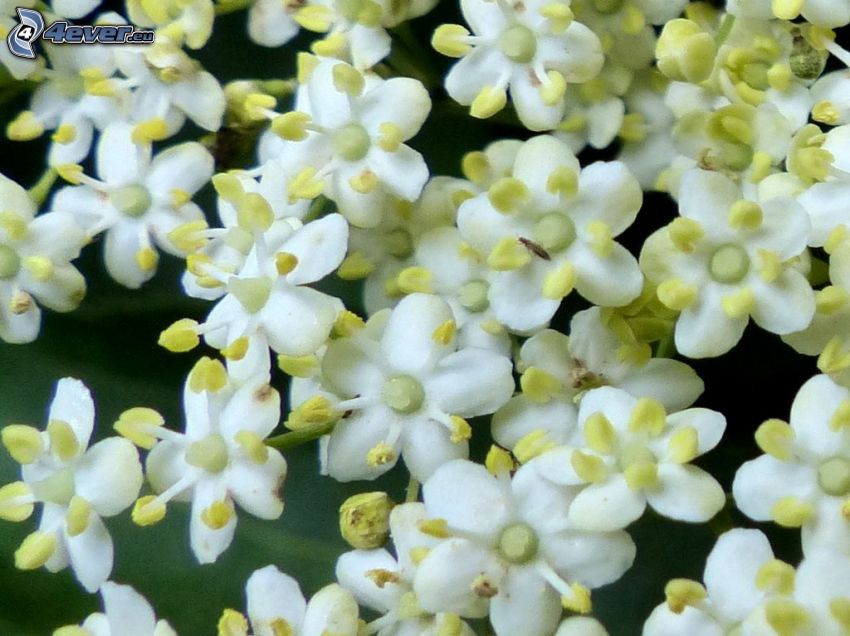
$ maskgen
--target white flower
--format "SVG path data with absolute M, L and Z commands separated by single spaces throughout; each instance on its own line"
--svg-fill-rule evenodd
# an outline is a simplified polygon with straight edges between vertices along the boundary
M 756 440 L 765 454 L 742 465 L 737 472 L 733 485 L 733 492 L 737 506 L 751 518 L 762 521 L 772 520 L 786 527 L 802 527 L 803 548 L 807 554 L 814 548 L 826 546 L 845 551 L 850 549 L 850 529 L 847 524 L 847 498 L 850 492 L 850 390 L 836 384 L 828 376 L 818 375 L 806 382 L 795 397 L 791 410 L 790 424 L 772 418 L 762 424 L 756 432 Z
M 467 455 L 471 428 L 464 418 L 492 413 L 510 397 L 514 387 L 509 359 L 491 351 L 474 347 L 458 347 L 455 322 L 449 306 L 439 297 L 418 293 L 405 297 L 394 310 L 381 312 L 372 318 L 365 329 L 354 327 L 350 336 L 330 341 L 323 357 L 321 376 L 315 380 L 293 381 L 293 404 L 295 409 L 289 420 L 296 423 L 320 404 L 338 413 L 346 413 L 338 422 L 326 442 L 323 471 L 339 480 L 372 479 L 392 468 L 401 455 L 411 475 L 422 481 L 445 461 Z
M 139 498 L 133 513 L 134 522 L 142 526 L 159 521 L 165 515 L 165 505 L 169 500 L 191 501 L 190 541 L 193 552 L 200 563 L 214 562 L 232 541 L 237 521 L 234 503 L 254 516 L 264 519 L 277 519 L 283 511 L 283 503 L 278 493 L 286 474 L 286 462 L 279 452 L 265 446 L 263 441 L 277 425 L 280 417 L 280 401 L 278 393 L 269 385 L 268 369 L 238 384 L 218 361 L 203 357 L 195 366 L 187 379 L 184 392 L 185 431 L 180 433 L 164 428 L 162 416 L 149 409 L 137 408 L 125 412 L 116 424 L 116 429 L 142 447 L 151 449 L 146 461 L 147 476 L 158 495 Z
M 142 0 L 128 0 L 126 4 L 128 16 L 133 23 L 141 27 L 156 27 L 158 39 L 167 38 L 179 44 L 185 42 L 188 47 L 194 49 L 202 48 L 212 33 L 215 16 L 215 7 L 212 0 L 159 0 L 155 2 L 146 2 Z
M 798 153 L 801 161 L 796 162 L 805 164 L 807 159 L 823 158 L 826 165 L 822 164 L 820 177 L 800 194 L 797 199 L 809 215 L 811 223 L 811 231 L 808 238 L 808 245 L 822 247 L 828 242 L 834 242 L 839 235 L 832 232 L 844 232 L 850 228 L 850 216 L 848 212 L 847 201 L 850 196 L 850 124 L 831 129 L 824 135 L 815 135 L 812 141 L 819 140 L 817 144 L 806 145 L 809 154 Z M 797 171 L 806 171 L 801 165 Z
M 568 618 L 562 621 L 554 636 L 608 636 L 608 632 L 602 624 L 595 619 L 590 617 L 577 616 Z
M 559 124 L 564 114 L 568 84 L 585 82 L 595 77 L 603 66 L 604 58 L 599 38 L 588 27 L 574 19 L 568 2 L 559 0 L 552 2 L 489 2 L 485 0 L 461 0 L 461 9 L 473 35 L 460 25 L 441 25 L 434 34 L 433 44 L 442 54 L 464 58 L 453 67 L 445 79 L 446 90 L 452 98 L 464 105 L 471 105 L 471 116 L 481 118 L 489 117 L 504 108 L 508 89 L 520 120 L 529 129 L 539 131 L 553 129 Z
M 682 311 L 675 326 L 675 343 L 678 350 L 691 357 L 717 356 L 731 349 L 740 339 L 751 315 L 759 326 L 779 335 L 798 331 L 808 325 L 814 313 L 814 293 L 805 277 L 790 261 L 804 252 L 809 229 L 808 219 L 803 209 L 790 197 L 775 197 L 760 204 L 744 199 L 738 185 L 720 173 L 693 169 L 684 175 L 679 192 L 680 218 L 651 235 L 644 244 L 641 254 L 641 266 L 649 280 L 658 285 L 658 298 L 669 308 Z
M 468 617 L 489 616 L 497 636 L 546 636 L 555 632 L 563 607 L 582 613 L 590 611 L 590 589 L 615 581 L 630 567 L 635 555 L 634 544 L 625 532 L 590 533 L 573 530 L 565 518 L 576 489 L 558 486 L 539 476 L 534 461 L 520 468 L 511 480 L 505 471 L 492 476 L 484 467 L 465 460 L 455 460 L 440 467 L 424 485 L 424 501 L 429 520 L 420 524 L 420 529 L 445 539 L 429 551 L 419 565 L 414 581 L 414 591 L 421 607 L 428 612 L 452 612 Z
M 0 212 L 0 339 L 12 343 L 24 343 L 34 341 L 40 329 L 41 311 L 36 302 L 56 311 L 67 312 L 76 308 L 84 296 L 86 287 L 84 278 L 70 262 L 78 256 L 86 238 L 85 233 L 77 225 L 71 215 L 63 212 L 51 212 L 35 216 L 36 207 L 25 190 L 12 180 L 0 174 L 0 199 L 4 208 Z
M 157 620 L 152 608 L 146 599 L 130 586 L 107 581 L 100 588 L 104 611 L 90 614 L 81 625 L 82 632 L 72 631 L 77 626 L 68 626 L 54 632 L 55 636 L 66 633 L 62 630 L 68 630 L 71 635 L 86 636 L 177 636 L 177 634 L 165 619 Z
M 203 220 L 203 212 L 190 198 L 208 182 L 213 172 L 213 159 L 200 143 L 190 142 L 171 147 L 152 157 L 151 144 L 134 142 L 132 125 L 119 121 L 107 127 L 99 140 L 97 154 L 97 171 L 100 181 L 82 174 L 70 175 L 81 186 L 64 188 L 58 192 L 52 203 L 54 209 L 71 213 L 91 237 L 105 231 L 104 258 L 107 270 L 114 279 L 130 288 L 137 288 L 155 275 L 158 260 L 153 244 L 178 257 L 186 254 L 169 239 L 169 233 L 184 223 Z
M 2 431 L 2 442 L 14 459 L 21 464 L 22 481 L 5 486 L 0 497 L 0 515 L 6 519 L 18 521 L 25 519 L 32 513 L 34 503 L 42 503 L 43 507 L 38 529 L 27 537 L 15 554 L 16 567 L 29 570 L 44 566 L 53 573 L 71 565 L 76 577 L 86 590 L 93 593 L 109 577 L 113 563 L 113 546 L 111 538 L 101 518 L 117 515 L 130 506 L 139 493 L 143 477 L 137 451 L 129 441 L 115 437 L 104 439 L 88 447 L 94 424 L 94 405 L 89 391 L 78 379 L 64 378 L 58 382 L 48 416 L 46 431 L 23 425 L 8 425 Z
M 823 74 L 811 87 L 811 96 L 817 110 L 816 120 L 832 125 L 843 125 L 850 124 L 850 70 L 844 69 Z
M 570 486 L 586 485 L 569 506 L 568 519 L 574 528 L 592 531 L 610 531 L 624 527 L 641 517 L 647 504 L 660 514 L 673 519 L 695 523 L 708 521 L 723 507 L 725 500 L 723 489 L 713 477 L 689 462 L 717 446 L 727 423 L 721 414 L 707 409 L 693 408 L 668 415 L 660 402 L 647 398 L 636 399 L 618 388 L 602 387 L 590 391 L 581 399 L 575 436 L 567 444 L 544 452 L 538 460 L 540 471 L 553 481 Z
M 303 225 L 297 218 L 287 218 L 275 221 L 271 207 L 259 193 L 247 193 L 240 205 L 239 225 L 231 235 L 231 246 L 247 255 L 242 263 L 231 251 L 226 253 L 234 257 L 214 261 L 202 253 L 190 257 L 189 266 L 207 288 L 218 290 L 219 300 L 202 325 L 190 321 L 187 329 L 203 336 L 208 345 L 224 350 L 236 343 L 259 338 L 278 353 L 293 356 L 312 355 L 325 341 L 342 306 L 341 301 L 309 287 L 332 272 L 344 258 L 348 235 L 348 225 L 340 214 L 332 214 Z M 191 347 L 198 343 L 196 335 Z M 178 328 L 185 320 L 174 324 Z
M 530 331 L 545 325 L 573 288 L 593 303 L 608 306 L 623 306 L 639 295 L 643 279 L 634 257 L 614 239 L 632 224 L 642 203 L 641 187 L 621 162 L 595 163 L 582 170 L 567 145 L 550 136 L 540 136 L 525 142 L 516 155 L 512 176 L 499 179 L 486 192 L 464 202 L 458 212 L 458 224 L 462 237 L 473 247 L 486 256 L 488 266 L 495 272 L 490 281 L 488 298 L 496 318 L 504 325 L 517 331 Z
M 248 35 L 252 41 L 263 46 L 276 47 L 284 45 L 297 35 L 300 28 L 293 15 L 299 8 L 299 3 L 285 3 L 278 0 L 253 0 L 248 11 Z
M 401 634 L 415 634 L 419 636 L 438 636 L 445 632 L 457 636 L 473 636 L 473 630 L 455 614 L 439 613 L 435 614 L 424 611 L 418 604 L 412 588 L 417 569 L 417 564 L 430 549 L 438 545 L 439 539 L 424 533 L 419 529 L 419 524 L 426 520 L 425 506 L 419 502 L 397 505 L 390 514 L 389 523 L 396 556 L 385 549 L 355 550 L 342 554 L 337 561 L 336 575 L 341 585 L 352 592 L 359 603 L 382 615 L 367 625 L 367 633 L 376 633 L 380 636 L 393 636 Z
M 272 110 L 268 115 L 274 118 L 272 128 L 261 141 L 259 152 L 261 160 L 293 154 L 305 166 L 289 189 L 291 197 L 312 199 L 323 192 L 338 205 L 340 212 L 356 227 L 373 227 L 380 223 L 382 208 L 390 195 L 412 202 L 419 196 L 428 178 L 428 169 L 421 154 L 404 144 L 417 133 L 427 117 L 431 107 L 430 96 L 420 81 L 399 76 L 385 81 L 374 75 L 365 76 L 347 64 L 337 60 L 313 58 L 308 64 L 314 66 L 298 91 L 296 110 L 279 116 Z
M 740 17 L 761 20 L 770 20 L 777 18 L 784 20 L 792 20 L 801 15 L 806 20 L 819 27 L 832 28 L 843 26 L 850 23 L 850 8 L 844 0 L 728 0 L 727 9 L 730 14 Z
M 358 607 L 350 593 L 338 585 L 332 584 L 320 589 L 307 603 L 296 580 L 279 571 L 273 564 L 252 572 L 245 586 L 248 620 L 241 614 L 232 610 L 225 610 L 218 624 L 218 636 L 249 636 L 249 620 L 252 636 L 330 636 L 358 636 Z

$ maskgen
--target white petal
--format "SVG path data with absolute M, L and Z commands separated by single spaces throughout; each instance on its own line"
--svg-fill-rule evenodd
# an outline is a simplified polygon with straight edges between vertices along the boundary
M 731 205 L 741 198 L 740 190 L 729 178 L 718 172 L 694 169 L 687 172 L 682 177 L 679 195 L 679 209 L 681 215 L 698 222 L 705 228 L 723 227 L 726 222 Z
M 87 528 L 77 536 L 65 535 L 65 540 L 71 565 L 78 580 L 89 593 L 93 593 L 109 578 L 113 564 L 113 544 L 108 531 L 100 518 L 94 511 L 90 511 Z
M 792 496 L 807 500 L 818 490 L 813 468 L 801 464 L 781 462 L 768 455 L 763 455 L 755 459 L 744 463 L 737 471 L 733 483 L 732 491 L 737 507 L 749 517 L 758 521 L 767 521 L 772 519 L 771 508 L 781 497 Z
M 700 610 L 687 606 L 681 614 L 675 614 L 669 608 L 665 602 L 655 608 L 643 627 L 643 636 L 680 636 L 685 633 L 691 636 L 725 636 L 726 631 L 714 618 Z
M 629 303 L 639 295 L 643 284 L 643 277 L 635 257 L 622 245 L 614 243 L 610 253 L 604 258 L 600 258 L 586 245 L 577 241 L 565 252 L 565 259 L 573 263 L 577 276 L 575 286 L 577 291 L 588 300 L 595 304 L 608 307 L 618 307 Z
M 330 437 L 327 450 L 327 474 L 339 481 L 349 481 L 361 479 L 373 479 L 392 468 L 398 460 L 401 444 L 398 440 L 393 445 L 394 455 L 389 463 L 371 467 L 366 460 L 368 452 L 380 442 L 386 442 L 392 425 L 398 419 L 389 408 L 382 406 L 375 406 L 356 412 L 348 418 L 344 418 L 337 423 Z
M 332 214 L 307 224 L 295 233 L 281 245 L 280 251 L 294 254 L 298 260 L 297 265 L 286 277 L 288 282 L 295 285 L 301 285 L 319 281 L 337 268 L 345 256 L 348 240 L 348 224 L 340 214 Z
M 555 129 L 564 117 L 564 103 L 563 99 L 554 105 L 544 104 L 540 90 L 539 81 L 535 75 L 534 82 L 529 78 L 529 71 L 525 68 L 515 69 L 510 85 L 510 91 L 512 102 L 520 120 L 525 127 L 533 131 L 545 131 Z
M 493 47 L 485 46 L 478 46 L 452 67 L 447 75 L 444 83 L 446 90 L 452 99 L 463 105 L 470 105 L 483 87 L 488 86 L 494 87 L 498 84 L 504 69 L 504 58 L 499 51 Z M 481 0 L 473 0 L 483 5 L 489 4 Z
M 126 634 L 126 636 L 151 636 L 154 632 L 156 621 L 154 612 L 150 605 L 144 597 L 131 587 L 127 585 L 120 585 L 107 580 L 100 588 L 100 593 L 103 599 L 104 610 L 112 634 Z
M 269 449 L 267 462 L 259 465 L 248 460 L 232 461 L 228 467 L 225 478 L 227 480 L 229 493 L 240 507 L 256 517 L 263 519 L 278 519 L 285 508 L 280 495 L 280 490 L 286 475 L 287 465 L 282 455 L 274 449 Z
M 724 292 L 719 286 L 708 284 L 702 290 L 695 304 L 682 311 L 676 324 L 674 337 L 676 348 L 683 354 L 693 358 L 715 357 L 727 352 L 739 342 L 748 322 L 748 317 L 728 318 L 722 310 L 720 299 Z
M 432 400 L 446 413 L 467 417 L 479 416 L 493 412 L 504 404 L 511 396 L 515 387 L 512 372 L 512 365 L 510 359 L 490 351 L 473 348 L 466 348 L 451 354 L 440 360 L 432 375 L 425 382 L 426 395 Z
M 363 126 L 371 133 L 377 133 L 381 124 L 387 122 L 395 124 L 400 130 L 402 141 L 408 140 L 418 132 L 430 112 L 431 102 L 428 92 L 418 80 L 402 77 L 396 77 L 380 83 L 365 94 L 358 104 L 360 110 L 359 119 Z
M 373 148 L 365 159 L 366 164 L 378 177 L 381 183 L 388 191 L 405 200 L 412 201 L 419 196 L 429 176 L 428 168 L 422 155 L 417 151 L 403 144 L 395 152 L 386 152 L 379 148 Z
M 178 107 L 194 122 L 200 127 L 210 131 L 218 130 L 221 124 L 226 105 L 224 93 L 216 78 L 211 74 L 205 71 L 199 71 L 189 78 L 174 85 L 172 89 L 174 104 Z
M 242 386 L 230 397 L 219 418 L 219 431 L 226 439 L 231 440 L 240 431 L 246 430 L 257 434 L 262 438 L 267 437 L 280 422 L 280 397 L 278 392 L 269 385 L 267 377 L 261 376 Z
M 829 420 L 842 402 L 850 398 L 850 390 L 837 384 L 828 375 L 818 375 L 807 381 L 800 389 L 794 399 L 791 409 L 790 422 L 795 435 L 794 443 L 796 447 L 803 449 L 815 456 L 825 459 L 833 455 L 842 444 L 843 437 L 840 432 L 832 431 L 829 427 Z
M 381 27 L 370 28 L 360 24 L 355 24 L 348 33 L 349 47 L 354 67 L 361 70 L 370 69 L 389 54 L 391 49 L 391 39 L 388 33 Z
M 682 428 L 690 427 L 696 430 L 698 435 L 698 455 L 701 455 L 713 449 L 719 443 L 726 428 L 726 418 L 719 412 L 703 408 L 693 408 L 668 415 L 667 422 L 669 429 L 669 433 L 662 436 L 664 446 L 669 441 L 669 437 Z
M 646 494 L 648 502 L 656 512 L 675 520 L 691 522 L 706 522 L 724 507 L 726 500 L 722 486 L 709 474 L 696 466 L 661 463 L 658 467 L 658 490 L 648 490 Z
M 663 358 L 653 358 L 642 366 L 629 370 L 624 378 L 618 383 L 619 387 L 638 397 L 648 397 L 660 401 L 668 411 L 676 411 L 687 408 L 703 393 L 704 383 L 690 366 L 680 361 Z
M 75 490 L 77 494 L 87 500 L 98 514 L 107 517 L 117 515 L 133 504 L 139 494 L 143 481 L 142 469 L 136 448 L 129 440 L 117 437 L 110 437 L 94 444 L 77 463 L 74 469 Z
M 191 195 L 201 189 L 212 177 L 214 170 L 214 162 L 212 156 L 200 143 L 188 142 L 167 149 L 157 154 L 151 164 L 145 182 L 151 191 L 166 195 L 170 195 L 172 189 L 178 189 L 186 192 Z
M 596 162 L 582 169 L 580 176 L 578 195 L 570 205 L 573 217 L 577 225 L 583 226 L 592 221 L 602 221 L 610 227 L 612 236 L 618 236 L 633 223 L 642 204 L 643 198 L 640 185 L 623 162 L 613 162 Z
M 559 300 L 551 300 L 543 297 L 541 292 L 545 276 L 552 270 L 551 263 L 535 257 L 529 265 L 517 270 L 496 273 L 492 275 L 488 297 L 491 308 L 499 322 L 511 329 L 521 332 L 536 330 L 547 325 L 561 304 Z
M 104 259 L 107 271 L 116 281 L 129 288 L 136 289 L 153 277 L 156 272 L 156 268 L 149 270 L 142 270 L 137 262 L 136 255 L 143 246 L 140 237 L 147 234 L 144 224 L 138 221 L 121 221 L 106 231 L 104 243 Z
M 468 443 L 465 439 L 459 443 L 455 443 L 450 440 L 450 434 L 447 428 L 441 423 L 423 418 L 422 421 L 410 421 L 406 423 L 402 439 L 402 448 L 405 464 L 412 477 L 422 482 L 428 479 L 439 467 L 452 460 L 468 458 Z
M 251 40 L 263 46 L 272 47 L 282 46 L 294 37 L 299 32 L 299 25 L 291 18 L 287 9 L 275 0 L 258 0 L 250 7 L 248 19 L 248 32 Z
M 295 579 L 281 572 L 274 565 L 269 565 L 253 572 L 246 582 L 247 613 L 255 632 L 264 634 L 271 631 L 268 624 L 278 618 L 283 618 L 297 634 L 301 630 L 307 605 L 298 583 Z
M 773 552 L 766 537 L 761 531 L 737 528 L 724 533 L 717 541 L 707 559 L 704 576 L 705 585 L 713 604 L 724 619 L 730 622 L 741 622 L 762 600 L 766 594 L 755 586 L 757 572 L 762 566 L 774 558 Z
M 641 492 L 630 489 L 622 474 L 617 473 L 600 483 L 589 485 L 578 493 L 570 508 L 569 520 L 575 528 L 588 531 L 612 531 L 624 528 L 642 516 L 646 506 L 646 496 Z
M 309 601 L 305 615 L 303 627 L 300 633 L 304 636 L 324 636 L 328 634 L 336 634 L 354 636 L 358 633 L 358 617 L 359 611 L 356 603 L 349 592 L 336 584 L 331 584 L 318 591 Z
M 499 593 L 491 600 L 490 619 L 497 636 L 550 636 L 555 629 L 562 612 L 559 596 L 531 566 L 524 567 L 512 567 L 499 584 Z
M 632 566 L 636 552 L 635 545 L 627 533 L 620 531 L 608 533 L 583 533 L 571 531 L 566 531 L 541 537 L 541 549 L 549 564 L 566 580 L 570 582 L 576 581 L 593 589 L 617 580 Z
M 138 182 L 145 173 L 150 155 L 132 142 L 132 126 L 124 122 L 117 122 L 107 127 L 102 133 L 98 144 L 97 155 L 97 172 L 100 178 L 113 187 L 131 185 Z
M 405 590 L 402 584 L 390 581 L 380 587 L 366 574 L 371 570 L 384 570 L 394 573 L 398 572 L 399 566 L 393 557 L 384 549 L 355 550 L 344 553 L 337 559 L 335 571 L 336 577 L 340 584 L 352 592 L 359 603 L 379 612 L 386 612 L 395 607 Z
M 232 541 L 235 531 L 238 516 L 234 513 L 224 527 L 216 530 L 211 528 L 202 521 L 201 513 L 216 501 L 225 501 L 227 497 L 227 491 L 224 483 L 215 478 L 201 478 L 195 485 L 192 500 L 190 527 L 190 543 L 195 556 L 199 563 L 213 563 L 225 551 Z
M 448 305 L 438 296 L 416 293 L 405 297 L 392 312 L 381 340 L 381 345 L 388 362 L 395 371 L 419 375 L 432 368 L 445 353 L 446 346 L 439 343 L 432 337 L 435 330 L 446 322 L 453 319 L 453 315 Z
M 47 421 L 58 420 L 66 422 L 72 429 L 82 449 L 87 447 L 93 429 L 95 413 L 93 400 L 87 387 L 79 380 L 72 378 L 63 378 L 56 383 L 56 390 L 50 408 Z
M 321 292 L 310 288 L 292 286 L 279 279 L 262 311 L 262 321 L 270 346 L 274 351 L 285 355 L 300 356 L 312 354 L 325 342 L 336 318 L 339 301 Z

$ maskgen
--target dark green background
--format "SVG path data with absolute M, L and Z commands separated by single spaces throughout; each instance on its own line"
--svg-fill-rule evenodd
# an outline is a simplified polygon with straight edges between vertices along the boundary
M 46 314 L 41 336 L 34 344 L 14 346 L 0 343 L 0 424 L 16 422 L 43 426 L 54 382 L 65 375 L 81 378 L 91 389 L 98 407 L 98 436 L 108 435 L 119 413 L 132 406 L 151 406 L 164 414 L 170 426 L 181 429 L 180 386 L 197 355 L 173 355 L 156 346 L 158 332 L 180 317 L 202 318 L 210 306 L 181 296 L 179 281 L 181 263 L 164 256 L 157 277 L 140 291 L 127 290 L 108 280 L 102 272 L 99 241 L 88 247 L 79 263 L 89 282 L 89 294 L 78 311 L 68 315 Z M 388 489 L 397 500 L 403 496 L 404 475 L 397 471 L 376 483 L 341 485 L 317 475 L 315 444 L 288 453 L 289 473 L 284 490 L 286 509 L 279 522 L 261 522 L 241 513 L 234 543 L 215 565 L 197 566 L 188 548 L 188 522 L 183 505 L 172 506 L 165 522 L 150 528 L 134 528 L 126 514 L 108 522 L 116 544 L 115 581 L 133 584 L 183 636 L 211 634 L 223 607 L 244 609 L 243 584 L 250 572 L 271 562 L 297 578 L 308 593 L 332 581 L 334 559 L 346 547 L 338 536 L 336 510 L 345 497 L 359 490 Z M 725 358 L 693 363 L 708 388 L 697 404 L 724 412 L 729 424 L 722 446 L 700 461 L 729 489 L 736 466 L 759 453 L 751 437 L 756 426 L 767 417 L 786 417 L 796 389 L 817 370 L 812 359 L 797 356 L 777 338 L 750 326 L 743 342 Z M 614 635 L 638 634 L 644 618 L 663 597 L 663 584 L 671 577 L 701 578 L 704 560 L 722 522 L 710 527 L 673 523 L 650 514 L 629 529 L 639 546 L 635 567 L 618 582 L 594 593 L 595 612 Z M 35 527 L 32 520 L 20 524 L 0 523 L 0 635 L 43 635 L 63 624 L 77 622 L 99 606 L 96 597 L 85 594 L 68 572 L 16 572 L 11 558 L 16 546 Z M 435 113 L 412 144 L 424 153 L 434 174 L 457 174 L 461 155 L 499 137 L 528 137 L 528 133 L 509 122 L 498 125 L 463 118 L 438 87 L 433 88 Z M 211 42 L 197 55 L 219 79 L 291 77 L 295 50 L 304 46 L 306 37 L 278 51 L 253 46 L 244 35 L 244 14 L 220 18 Z M 0 171 L 28 187 L 42 172 L 45 144 L 0 141 Z M 676 209 L 665 196 L 649 195 L 637 223 L 623 239 L 636 252 L 648 233 L 670 221 Z M 427 51 L 429 35 L 439 22 L 460 22 L 455 3 L 443 1 L 435 13 L 412 23 L 410 34 Z M 767 527 L 779 555 L 793 561 L 799 557 L 797 533 Z M 0 92 L 0 127 L 26 106 L 26 97 Z M 17 479 L 17 468 L 0 449 L 0 484 Z M 479 458 L 489 444 L 486 424 L 475 429 L 474 452 Z M 554 324 L 564 330 L 572 313 L 583 306 L 572 300 L 561 309 Z M 355 310 L 359 307 L 356 287 L 330 282 Z M 428 52 L 427 69 L 437 78 L 446 70 L 448 61 Z M 199 197 L 208 214 L 213 212 L 209 191 Z M 613 154 L 582 156 L 584 163 Z M 736 524 L 754 525 L 733 512 Z M 199 132 L 186 129 L 185 139 Z

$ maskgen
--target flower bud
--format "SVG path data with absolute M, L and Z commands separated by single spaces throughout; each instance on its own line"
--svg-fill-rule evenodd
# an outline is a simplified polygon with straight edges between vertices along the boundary
M 340 510 L 339 522 L 341 535 L 351 546 L 357 549 L 374 549 L 383 545 L 387 540 L 389 533 L 389 516 L 394 504 L 387 494 L 383 492 L 371 492 L 351 496 L 341 505 Z

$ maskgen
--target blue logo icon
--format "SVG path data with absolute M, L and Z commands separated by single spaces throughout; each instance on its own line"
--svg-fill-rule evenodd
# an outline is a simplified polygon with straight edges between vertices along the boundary
M 18 14 L 19 24 L 12 28 L 7 37 L 7 44 L 10 51 L 15 56 L 28 59 L 35 59 L 36 53 L 33 48 L 36 41 L 44 30 L 45 24 L 43 17 L 39 12 L 31 9 L 17 7 L 16 10 Z

